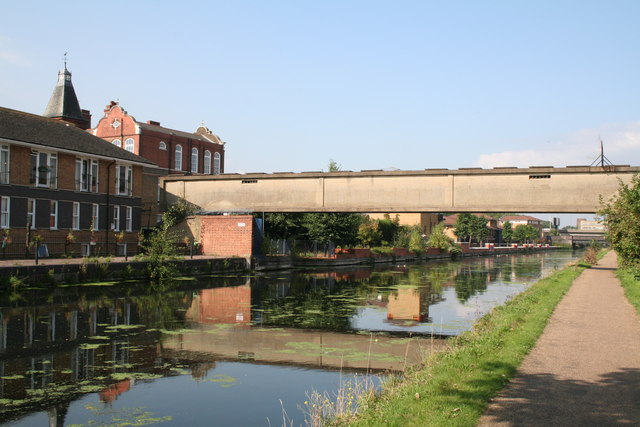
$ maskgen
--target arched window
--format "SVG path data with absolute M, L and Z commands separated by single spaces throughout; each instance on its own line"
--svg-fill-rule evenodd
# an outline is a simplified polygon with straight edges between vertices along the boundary
M 121 141 L 120 139 L 116 139 L 112 141 L 112 144 L 118 146 L 116 147 L 121 147 L 122 145 L 121 146 Z
M 129 138 L 125 140 L 125 147 L 124 145 L 125 150 L 126 150 L 133 153 L 134 151 L 134 140 L 133 138 Z
M 175 149 L 175 164 L 174 169 L 179 171 L 182 170 L 182 149 L 181 145 L 177 145 Z
M 166 150 L 167 148 L 166 143 L 164 141 L 160 141 L 159 145 L 159 149 L 162 150 Z
M 211 153 L 209 150 L 205 150 L 204 155 L 204 161 L 203 170 L 204 174 L 211 174 Z
M 194 173 L 198 173 L 198 149 L 196 148 L 192 148 L 191 153 L 191 172 Z
M 216 152 L 215 154 L 214 152 L 214 159 L 213 174 L 218 175 L 216 174 L 220 174 L 221 170 L 221 158 L 220 153 Z

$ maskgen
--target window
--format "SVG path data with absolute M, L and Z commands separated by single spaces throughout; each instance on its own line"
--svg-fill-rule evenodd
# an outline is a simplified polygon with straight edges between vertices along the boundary
M 112 141 L 112 144 L 118 146 L 116 147 L 120 147 L 122 146 L 121 141 L 122 140 L 116 139 Z
M 175 164 L 174 169 L 179 171 L 182 170 L 182 149 L 181 145 L 177 145 L 175 149 Z
M 98 179 L 99 175 L 98 170 L 98 161 L 96 160 L 91 160 L 90 182 L 90 191 L 93 192 L 98 192 Z
M 133 138 L 129 138 L 125 140 L 125 144 L 124 146 L 125 150 L 129 151 L 130 152 L 134 152 L 134 140 Z
M 132 195 L 132 166 L 116 165 L 116 191 L 118 195 Z
M 75 175 L 76 189 L 77 191 L 94 192 L 98 192 L 98 160 L 83 159 L 77 158 L 76 160 Z
M 99 205 L 97 204 L 93 204 L 92 207 L 92 218 L 91 227 L 93 231 L 98 231 L 99 229 Z
M 30 227 L 31 229 L 35 228 L 35 207 L 36 203 L 35 199 L 28 199 L 27 204 L 27 227 Z
M 166 143 L 164 141 L 160 141 L 159 145 L 159 149 L 162 150 L 166 150 L 167 148 Z
M 119 222 L 120 206 L 118 205 L 114 205 L 113 210 L 113 217 L 112 230 L 118 232 L 120 229 L 120 220 Z
M 198 171 L 198 149 L 196 148 L 192 148 L 191 153 L 191 172 L 193 173 L 197 173 Z
M 221 158 L 220 153 L 216 152 L 215 154 L 214 152 L 214 168 L 213 172 L 215 175 L 220 174 L 221 170 Z
M 132 208 L 131 206 L 127 206 L 126 208 L 125 227 L 126 231 L 130 232 L 131 230 L 132 232 Z
M 204 155 L 204 159 L 203 172 L 206 174 L 211 174 L 211 153 L 209 150 L 205 150 Z
M 30 161 L 31 165 L 30 178 L 30 183 L 40 187 L 45 187 L 56 188 L 57 182 L 57 154 L 44 152 L 32 151 Z
M 80 228 L 80 203 L 78 202 L 73 202 L 72 223 L 72 229 L 75 230 L 79 230 Z
M 5 145 L 0 145 L 0 184 L 9 184 L 9 147 Z
M 10 198 L 2 196 L 0 200 L 0 228 L 9 228 L 10 224 L 9 218 L 10 206 Z
M 58 213 L 58 202 L 54 200 L 50 200 L 50 218 L 49 225 L 51 229 L 57 229 L 58 227 L 57 223 Z

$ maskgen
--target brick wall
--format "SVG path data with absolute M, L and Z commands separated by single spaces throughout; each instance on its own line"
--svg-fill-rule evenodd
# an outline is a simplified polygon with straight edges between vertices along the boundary
M 200 241 L 202 245 L 202 252 L 205 255 L 218 256 L 236 256 L 247 257 L 252 255 L 253 251 L 253 242 L 254 224 L 252 215 L 221 215 L 219 216 L 200 216 L 201 230 Z

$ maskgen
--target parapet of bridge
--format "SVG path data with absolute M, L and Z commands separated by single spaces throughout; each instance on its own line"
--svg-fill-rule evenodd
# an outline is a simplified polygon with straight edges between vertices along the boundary
M 208 175 L 170 176 L 161 178 L 167 204 L 183 198 L 202 211 L 217 212 L 406 212 L 501 212 L 594 213 L 600 208 L 600 198 L 608 199 L 617 191 L 620 181 L 628 183 L 634 174 L 640 172 L 640 167 L 625 165 L 602 166 L 570 166 L 559 168 L 548 166 L 532 166 L 528 168 L 504 167 L 493 168 L 431 169 L 408 171 L 392 171 L 376 170 L 324 172 L 317 171 L 296 173 L 287 172 Z

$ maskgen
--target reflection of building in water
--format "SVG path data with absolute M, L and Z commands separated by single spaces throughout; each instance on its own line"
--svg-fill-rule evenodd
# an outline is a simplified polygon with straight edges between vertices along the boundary
M 392 320 L 411 320 L 419 322 L 429 322 L 429 306 L 431 302 L 431 286 L 426 287 L 410 288 L 400 288 L 389 295 L 387 307 L 387 319 Z
M 127 391 L 131 388 L 131 379 L 125 379 L 109 386 L 99 392 L 99 397 L 102 402 L 107 403 L 111 403 L 118 398 L 118 396 Z
M 186 319 L 200 323 L 235 324 L 249 324 L 251 320 L 251 286 L 247 285 L 200 290 L 193 300 L 191 307 L 187 310 Z

